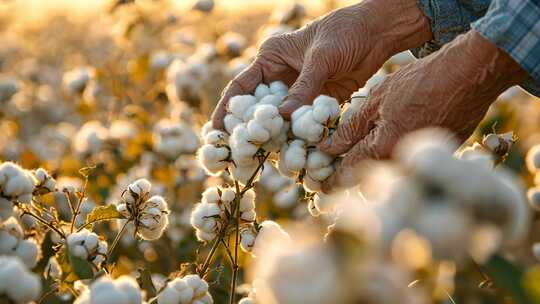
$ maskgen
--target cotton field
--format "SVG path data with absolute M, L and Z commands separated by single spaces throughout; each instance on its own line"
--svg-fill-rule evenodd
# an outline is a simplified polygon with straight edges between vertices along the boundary
M 366 104 L 371 90 L 389 74 L 415 60 L 407 51 L 394 56 L 343 104 L 337 96 L 320 94 L 285 118 L 278 110 L 290 92 L 290 79 L 258 82 L 251 93 L 231 97 L 220 129 L 209 118 L 228 82 L 252 63 L 262 42 L 270 37 L 292 32 L 321 15 L 345 4 L 338 1 L 273 1 L 252 7 L 241 1 L 202 0 L 196 1 L 131 1 L 105 1 L 85 14 L 75 14 L 69 6 L 61 11 L 42 5 L 43 17 L 25 17 L 23 1 L 0 2 L 0 294 L 0 303 L 155 304 L 196 304 L 229 303 L 251 304 L 348 303 L 390 304 L 399 303 L 540 303 L 540 226 L 536 212 L 540 211 L 540 101 L 514 86 L 499 97 L 473 135 L 463 145 L 446 129 L 430 128 L 412 132 L 400 140 L 389 159 L 362 161 L 344 190 L 325 192 L 325 183 L 344 157 L 325 153 L 321 147 L 330 136 Z

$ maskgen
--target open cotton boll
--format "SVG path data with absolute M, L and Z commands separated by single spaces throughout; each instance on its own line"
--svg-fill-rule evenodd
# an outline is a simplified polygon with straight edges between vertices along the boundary
M 16 303 L 29 303 L 38 299 L 38 298 L 41 293 L 41 282 L 38 276 L 28 270 L 18 257 L 0 256 L 0 295 L 5 295 L 10 300 Z
M 489 134 L 483 138 L 482 142 L 484 146 L 491 150 L 493 152 L 497 154 L 503 150 L 506 154 L 514 142 L 514 137 L 513 132 L 509 132 L 502 134 Z
M 282 96 L 284 96 L 283 97 L 287 95 L 289 89 L 287 85 L 281 81 L 275 81 L 269 84 L 269 86 L 270 92 L 275 95 Z
M 258 165 L 259 164 L 255 163 L 253 165 L 243 166 L 232 166 L 229 168 L 233 179 L 237 181 L 243 185 L 245 185 L 247 182 L 253 175 L 257 170 Z M 259 171 L 255 176 L 253 180 L 253 182 L 257 181 L 260 175 Z
M 198 158 L 204 170 L 211 175 L 219 174 L 222 171 L 227 168 L 228 164 L 227 160 L 230 156 L 230 150 L 226 147 L 217 147 L 213 145 L 208 144 L 201 147 L 198 152 Z
M 219 193 L 219 189 L 216 187 L 212 187 L 207 189 L 202 193 L 202 203 L 213 204 L 218 204 L 221 198 Z
M 534 173 L 540 169 L 540 144 L 534 146 L 527 152 L 526 159 L 526 163 L 528 170 L 532 173 Z
M 279 95 L 270 94 L 265 96 L 260 99 L 258 105 L 269 104 L 267 105 L 272 105 L 277 107 L 281 105 L 283 101 L 283 97 Z
M 160 238 L 164 231 L 168 225 L 168 214 L 169 212 L 167 204 L 163 197 L 156 195 L 150 198 L 142 204 L 139 213 L 139 217 L 136 222 L 139 229 L 137 231 L 139 236 L 146 240 L 154 240 Z
M 312 106 L 308 105 L 303 105 L 294 111 L 291 115 L 291 122 L 295 122 L 296 121 L 306 113 L 312 110 Z
M 243 120 L 239 118 L 232 114 L 227 114 L 224 118 L 224 124 L 226 131 L 230 134 L 232 134 L 234 130 L 235 127 L 243 122 Z
M 317 181 L 321 182 L 327 179 L 334 171 L 334 167 L 332 166 L 328 166 L 326 167 L 315 169 L 308 169 L 306 172 L 309 177 L 315 181 Z
M 325 123 L 331 122 L 335 120 L 339 117 L 340 111 L 339 104 L 336 99 L 325 95 L 321 95 L 316 97 L 313 103 L 312 112 L 313 110 L 313 118 L 318 122 L 322 124 L 327 124 Z
M 289 143 L 284 152 L 280 152 L 284 155 L 283 162 L 284 160 L 286 168 L 297 173 L 305 167 L 307 161 L 306 156 L 307 158 L 307 152 L 305 146 L 305 141 L 296 139 Z
M 30 172 L 11 162 L 5 162 L 0 165 L 0 193 L 3 198 L 1 198 L 0 203 L 5 204 L 5 209 L 6 215 L 10 214 L 10 206 L 12 208 L 12 204 L 9 200 L 16 200 L 22 203 L 30 203 L 32 199 L 32 194 L 35 188 L 36 181 L 34 176 Z
M 269 140 L 271 135 L 269 131 L 262 126 L 257 120 L 252 120 L 247 124 L 248 134 L 248 140 L 257 144 L 262 144 L 268 141 Z
M 316 121 L 313 115 L 312 107 L 297 119 L 292 121 L 292 131 L 294 135 L 311 143 L 316 143 L 320 141 L 323 135 L 325 128 L 323 125 Z
M 154 142 L 154 150 L 159 153 L 171 158 L 176 158 L 182 153 L 192 153 L 196 151 L 199 146 L 199 138 L 192 128 L 182 123 L 168 120 L 161 120 L 156 126 L 153 136 Z
M 142 293 L 135 279 L 124 275 L 114 280 L 108 276 L 103 276 L 91 284 L 90 287 L 83 292 L 80 297 L 75 300 L 74 304 L 92 304 L 96 303 L 105 304 L 142 304 L 143 300 Z
M 104 260 L 107 250 L 108 246 L 106 242 L 100 240 L 98 235 L 92 232 L 87 229 L 82 229 L 81 231 L 70 234 L 67 238 L 68 252 L 69 250 L 70 254 L 75 256 L 89 261 L 97 266 L 99 266 Z
M 253 226 L 249 224 L 249 226 L 242 228 L 240 232 L 241 248 L 244 252 L 251 252 L 252 249 L 254 245 L 257 234 Z
M 299 198 L 300 194 L 300 190 L 298 186 L 299 185 L 294 184 L 275 193 L 273 197 L 273 202 L 274 200 L 275 205 L 281 208 L 289 208 L 295 205 Z
M 254 245 L 253 246 L 252 253 L 254 256 L 258 256 L 273 242 L 279 242 L 286 243 L 291 239 L 288 233 L 284 230 L 283 230 L 279 224 L 275 222 L 270 220 L 266 220 L 260 224 L 260 229 L 257 234 Z
M 318 150 L 310 150 L 307 157 L 306 168 L 307 169 L 319 169 L 331 165 L 332 161 L 333 161 L 332 157 L 331 157 L 323 152 Z
M 254 96 L 250 95 L 236 95 L 238 96 L 234 96 L 229 100 L 228 107 L 228 112 L 232 114 L 238 118 L 241 119 L 243 118 L 248 109 L 257 103 L 257 99 Z
M 31 268 L 35 267 L 40 257 L 40 249 L 35 239 L 26 239 L 18 242 L 17 246 L 15 250 L 15 255 L 19 257 L 23 261 L 27 267 Z
M 254 95 L 259 101 L 268 95 L 272 94 L 271 93 L 269 86 L 265 84 L 259 84 L 256 88 L 254 94 Z

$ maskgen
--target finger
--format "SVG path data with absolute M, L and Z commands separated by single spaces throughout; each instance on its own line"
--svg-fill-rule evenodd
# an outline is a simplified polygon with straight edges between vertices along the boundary
M 331 155 L 336 156 L 344 153 L 348 151 L 360 140 L 370 132 L 374 128 L 376 119 L 378 118 L 378 103 L 374 100 L 368 100 L 368 102 L 360 107 L 360 108 L 349 120 L 341 122 L 338 126 L 337 130 L 329 137 L 318 145 L 318 148 L 325 153 Z
M 253 93 L 256 87 L 262 80 L 262 71 L 259 63 L 255 61 L 230 82 L 223 91 L 221 98 L 212 115 L 212 123 L 214 128 L 217 129 L 223 130 L 224 128 L 223 120 L 227 113 L 227 105 L 230 98 L 237 95 L 244 95 Z
M 395 133 L 389 131 L 389 128 L 382 126 L 378 126 L 362 140 L 358 142 L 336 166 L 335 172 L 322 183 L 322 189 L 325 194 L 341 188 L 347 188 L 355 185 L 358 179 L 359 175 L 356 170 L 363 160 L 370 159 L 383 159 L 389 157 L 396 142 L 398 137 Z
M 320 57 L 318 62 L 312 59 L 314 55 L 310 55 L 306 60 L 299 76 L 290 89 L 285 101 L 279 108 L 281 114 L 285 119 L 289 120 L 291 115 L 295 110 L 303 105 L 311 104 L 315 97 L 319 95 L 322 89 L 324 84 L 328 78 L 328 71 L 320 62 Z

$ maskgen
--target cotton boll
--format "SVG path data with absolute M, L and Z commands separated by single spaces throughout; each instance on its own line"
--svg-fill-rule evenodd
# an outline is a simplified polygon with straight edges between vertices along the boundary
M 31 268 L 35 267 L 38 261 L 39 254 L 40 252 L 37 244 L 35 240 L 31 239 L 23 240 L 19 242 L 15 251 L 15 255 L 16 255 L 24 262 L 27 267 Z
M 308 105 L 303 105 L 294 111 L 291 115 L 291 122 L 294 122 L 298 120 L 306 113 L 312 110 L 312 106 Z
M 326 124 L 328 122 L 333 121 L 338 118 L 340 113 L 340 109 L 339 104 L 336 99 L 325 95 L 321 95 L 314 99 L 312 111 L 313 111 L 313 119 L 322 124 Z
M 530 188 L 527 192 L 527 196 L 530 204 L 532 208 L 536 210 L 540 210 L 540 187 L 532 187 L 534 188 Z
M 230 134 L 232 134 L 236 126 L 243 122 L 241 119 L 231 114 L 229 114 L 224 117 L 224 124 L 226 131 Z
M 17 247 L 17 245 L 19 241 L 19 239 L 6 231 L 0 231 L 0 254 L 11 254 Z
M 260 224 L 260 229 L 255 240 L 255 244 L 253 246 L 252 253 L 254 256 L 258 256 L 262 254 L 268 247 L 272 242 L 285 243 L 290 241 L 290 237 L 287 232 L 283 230 L 279 224 L 273 221 L 267 220 Z
M 88 121 L 81 127 L 75 136 L 73 140 L 73 147 L 76 153 L 82 155 L 93 154 L 99 152 L 108 136 L 108 130 L 98 121 Z
M 0 197 L 0 222 L 1 222 L 7 218 L 9 218 L 13 213 L 13 207 L 12 202 L 11 202 L 4 198 Z
M 329 167 L 318 168 L 320 169 L 307 170 L 307 175 L 312 179 L 315 181 L 321 182 L 325 180 L 329 177 L 331 176 L 334 171 L 334 167 L 332 166 L 327 166 Z
M 217 174 L 227 168 L 228 164 L 227 160 L 230 155 L 230 150 L 225 147 L 218 147 L 211 145 L 204 145 L 199 149 L 198 154 L 198 158 L 206 172 L 207 172 L 211 175 Z
M 37 300 L 41 292 L 41 283 L 38 276 L 28 270 L 18 257 L 0 256 L 0 294 L 6 294 L 8 298 L 17 303 L 28 303 Z
M 285 188 L 274 194 L 273 199 L 273 200 L 276 205 L 277 206 L 281 208 L 289 208 L 295 205 L 298 200 L 300 195 L 300 191 L 299 187 L 295 184 Z
M 121 276 L 114 281 L 115 286 L 120 290 L 126 295 L 128 299 L 128 303 L 133 304 L 137 304 L 142 302 L 142 297 L 141 292 L 136 281 L 132 278 L 128 276 Z
M 252 222 L 256 220 L 256 214 L 255 210 L 249 210 L 241 213 L 241 219 L 248 222 Z
M 258 104 L 261 105 L 265 104 L 272 105 L 277 107 L 281 105 L 283 101 L 283 97 L 278 95 L 276 95 L 270 94 L 272 95 L 267 95 L 261 98 Z
M 254 105 L 257 101 L 257 100 L 254 96 L 250 95 L 239 95 L 232 97 L 229 101 L 228 107 L 228 111 L 238 118 L 243 118 L 248 109 Z
M 229 168 L 233 179 L 237 181 L 243 185 L 245 185 L 248 181 L 254 174 L 257 170 L 258 164 L 254 164 L 249 166 L 232 166 Z M 260 173 L 258 172 L 253 180 L 254 182 L 258 180 Z
M 203 203 L 212 204 L 218 204 L 221 198 L 219 193 L 219 189 L 217 187 L 213 187 L 205 190 L 202 194 L 202 201 Z
M 248 131 L 248 136 L 249 134 L 248 140 L 252 142 L 260 144 L 264 143 L 270 139 L 270 134 L 259 122 L 255 120 L 251 120 L 247 125 Z
M 204 242 L 209 242 L 215 239 L 217 235 L 215 234 L 217 233 L 210 233 L 200 230 L 196 230 L 196 236 L 199 241 Z
M 211 130 L 204 134 L 204 142 L 205 144 L 216 145 L 223 145 L 227 143 L 228 139 L 228 135 L 222 131 L 218 130 Z
M 308 155 L 307 158 L 306 168 L 309 169 L 318 169 L 329 166 L 332 163 L 333 159 L 328 155 L 318 150 L 310 150 Z
M 288 93 L 288 88 L 286 84 L 281 81 L 275 81 L 271 83 L 270 82 L 269 88 L 271 93 L 275 95 L 284 96 L 286 96 Z
M 527 153 L 526 158 L 526 162 L 528 170 L 532 173 L 537 172 L 540 168 L 540 145 L 534 145 Z
M 251 252 L 252 249 L 254 245 L 256 237 L 256 233 L 253 228 L 253 227 L 249 226 L 241 229 L 240 236 L 241 241 L 240 246 L 241 244 L 241 249 L 245 252 Z
M 292 131 L 294 135 L 308 142 L 312 143 L 316 143 L 320 141 L 323 135 L 324 131 L 324 126 L 316 121 L 313 115 L 313 111 L 309 110 L 296 120 L 293 120 L 292 127 Z
M 259 101 L 268 95 L 272 94 L 271 93 L 269 86 L 265 84 L 259 84 L 256 88 L 254 94 L 254 95 Z
M 289 144 L 284 153 L 284 157 L 283 159 L 287 168 L 293 171 L 298 172 L 305 167 L 306 163 L 306 158 L 307 152 L 305 148 L 305 143 L 301 140 L 294 140 Z
M 501 134 L 489 134 L 483 138 L 482 144 L 496 154 L 506 154 L 514 142 L 514 136 L 512 132 Z

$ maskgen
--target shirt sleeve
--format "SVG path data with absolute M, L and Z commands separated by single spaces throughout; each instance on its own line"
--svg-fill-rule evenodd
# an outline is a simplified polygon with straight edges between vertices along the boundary
M 524 82 L 521 86 L 533 95 L 540 97 L 540 0 L 417 0 L 418 6 L 429 19 L 434 39 L 421 46 L 410 51 L 417 57 L 424 57 L 437 50 L 457 36 L 470 30 L 471 26 L 485 38 L 507 53 L 528 72 L 531 78 Z
M 418 48 L 411 50 L 416 57 L 424 57 L 437 50 L 447 43 L 451 41 L 457 36 L 470 30 L 470 24 L 485 15 L 489 7 L 491 0 L 417 0 L 418 6 L 429 19 L 434 39 Z
M 485 16 L 472 24 L 472 27 L 485 38 L 495 44 L 498 48 L 503 50 L 515 60 L 532 78 L 522 85 L 528 91 L 536 96 L 540 96 L 540 0 L 494 0 L 491 4 L 488 11 Z

